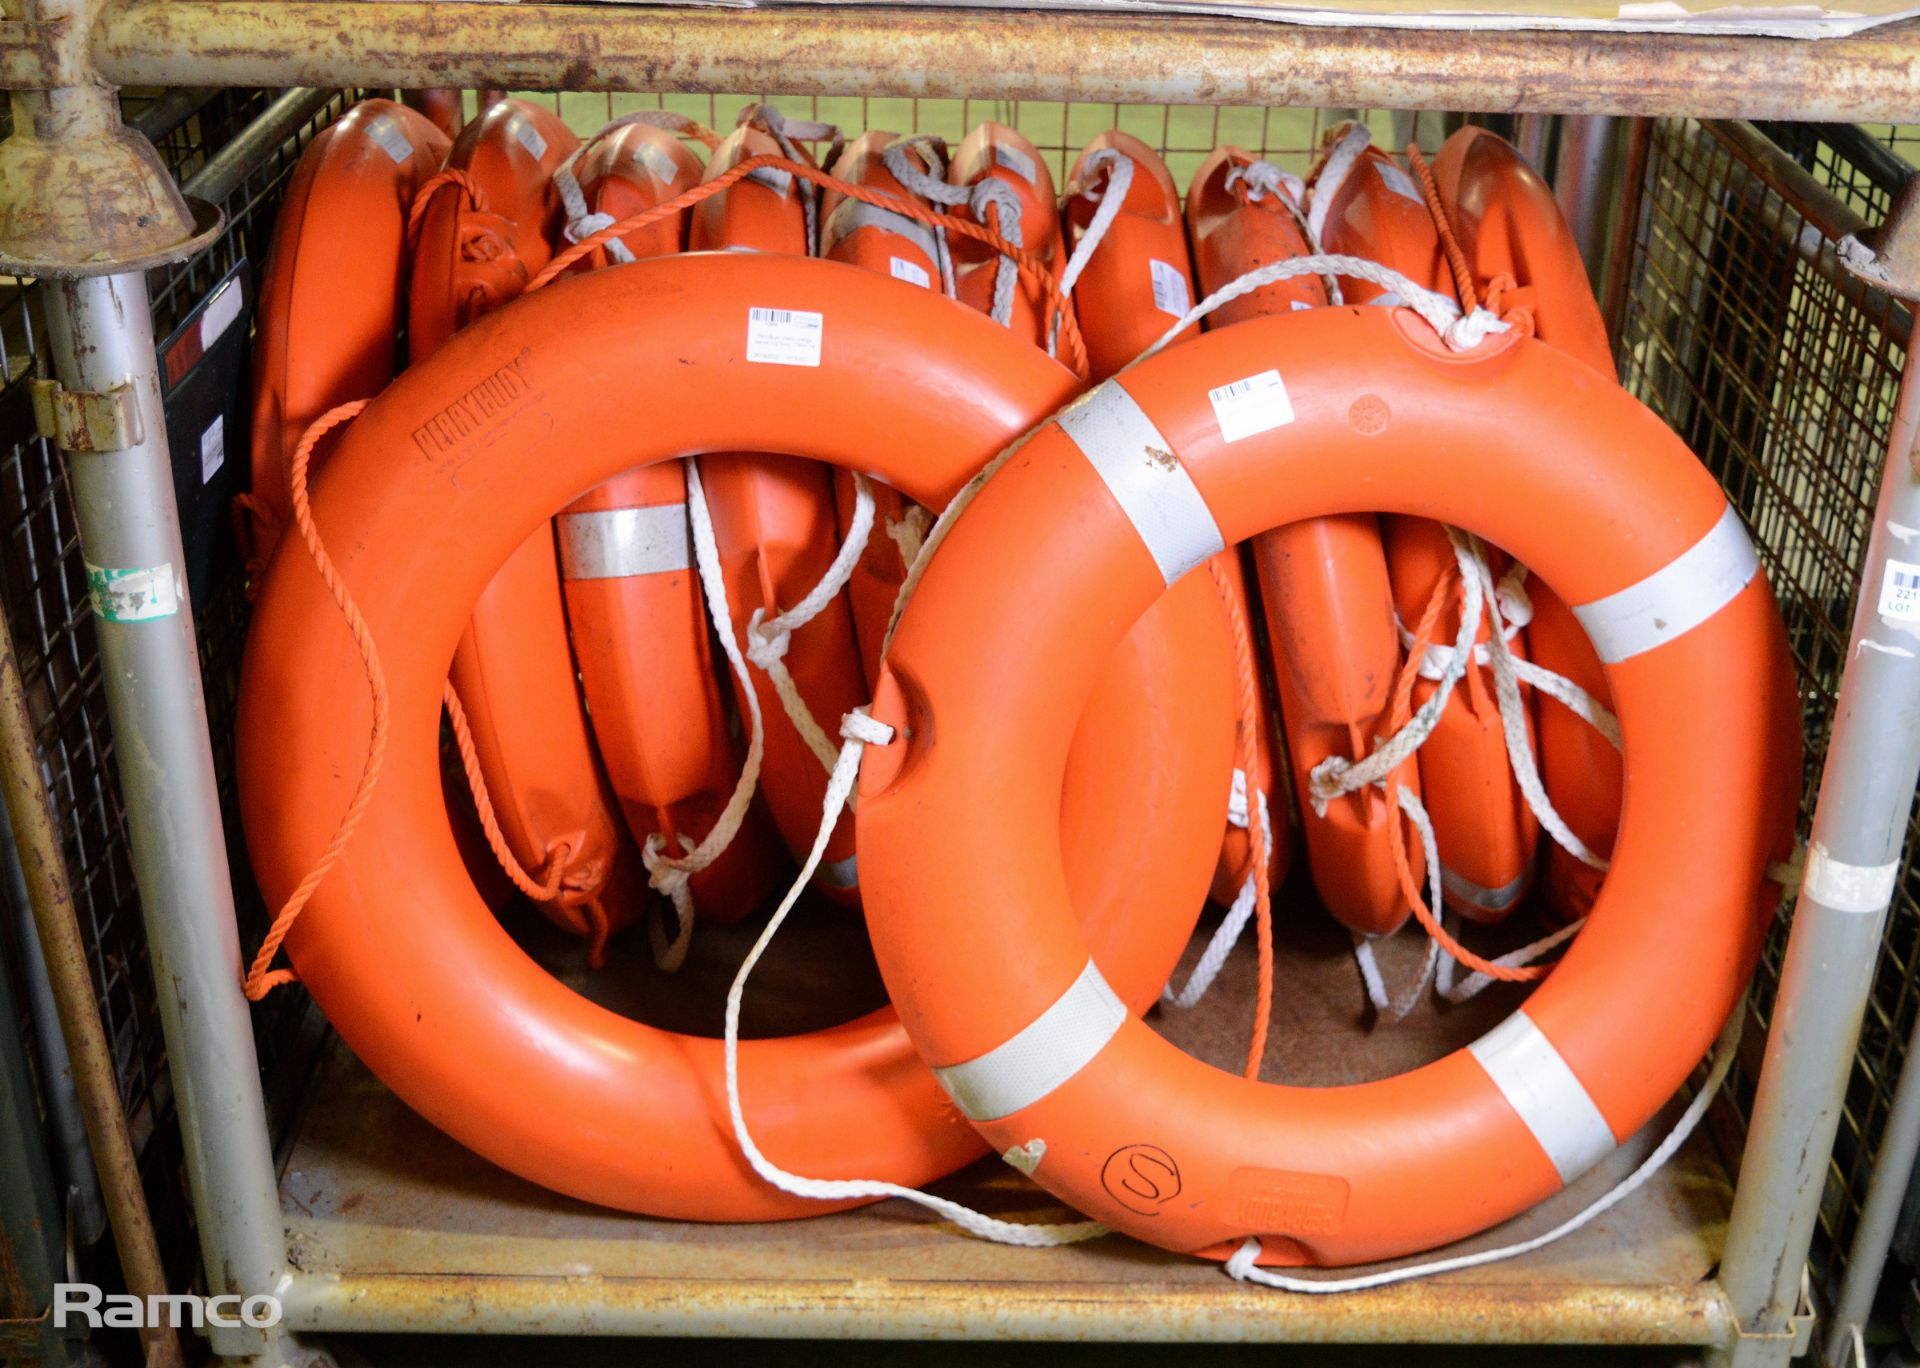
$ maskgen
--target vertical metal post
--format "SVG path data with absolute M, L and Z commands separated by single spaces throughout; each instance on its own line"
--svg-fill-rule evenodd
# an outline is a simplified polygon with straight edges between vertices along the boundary
M 71 1362 L 65 1336 L 74 1332 L 53 1326 L 50 1310 L 54 1283 L 63 1279 L 65 1262 L 62 1218 L 38 1124 L 39 1115 L 23 1042 L 10 1026 L 19 1019 L 6 957 L 0 954 L 0 1361 L 64 1364 Z
M 1876 956 L 1898 871 L 1920 766 L 1920 627 L 1901 605 L 1883 597 L 1891 562 L 1920 559 L 1920 543 L 1908 548 L 1920 525 L 1920 480 L 1913 465 L 1920 414 L 1920 349 L 1907 357 L 1812 829 L 1806 874 L 1798 895 L 1719 1277 L 1735 1316 L 1736 1340 L 1716 1361 L 1737 1368 L 1785 1365 L 1791 1352 L 1797 1300 Z
M 0 890 L 13 915 L 20 960 L 20 973 L 34 1034 L 41 1093 L 67 1203 L 66 1215 L 77 1248 L 91 1247 L 106 1230 L 106 1216 L 71 1061 L 65 1049 L 57 1005 L 44 956 L 41 952 L 17 839 L 4 805 L 0 805 Z
M 130 386 L 137 423 L 124 450 L 68 457 L 80 539 L 95 597 L 96 626 L 130 838 L 208 1280 L 215 1292 L 281 1295 L 288 1284 L 283 1227 L 248 1008 L 240 989 L 240 953 L 190 605 L 186 602 L 183 559 L 144 275 L 133 273 L 57 281 L 50 290 L 49 325 L 58 380 L 69 390 L 103 395 Z M 291 1361 L 293 1342 L 277 1328 L 213 1330 L 215 1352 L 275 1364 Z
M 1577 243 L 1590 280 L 1602 280 L 1611 218 L 1609 210 L 1609 190 L 1613 171 L 1616 119 L 1610 116 L 1573 116 L 1562 118 L 1554 182 L 1556 196 Z
M 1863 1330 L 1873 1306 L 1920 1145 L 1920 1022 L 1916 1022 L 1908 1043 L 1903 1067 L 1882 1137 L 1862 1213 L 1849 1248 L 1844 1279 L 1832 1313 L 1823 1348 L 1823 1361 L 1832 1368 L 1851 1364 L 1855 1332 Z

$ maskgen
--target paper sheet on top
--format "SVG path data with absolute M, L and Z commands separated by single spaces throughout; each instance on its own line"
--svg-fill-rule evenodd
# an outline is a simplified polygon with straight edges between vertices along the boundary
M 1920 14 L 1920 0 L 1850 0 L 1844 5 L 1793 0 L 1502 0 L 1349 0 L 1334 6 L 1285 0 L 1040 0 L 691 0 L 692 4 L 742 8 L 881 5 L 906 8 L 1007 8 L 1088 12 L 1179 13 L 1226 16 L 1321 26 L 1362 26 L 1429 29 L 1566 30 L 1682 33 L 1810 38 L 1842 36 Z M 659 0 L 595 0 L 599 3 L 655 3 Z

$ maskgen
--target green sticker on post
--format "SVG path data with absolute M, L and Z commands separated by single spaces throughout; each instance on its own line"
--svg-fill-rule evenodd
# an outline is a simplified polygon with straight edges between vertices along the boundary
M 86 567 L 89 595 L 95 615 L 106 622 L 138 622 L 170 617 L 178 612 L 185 595 L 180 575 L 172 565 L 123 569 L 99 567 L 88 563 Z

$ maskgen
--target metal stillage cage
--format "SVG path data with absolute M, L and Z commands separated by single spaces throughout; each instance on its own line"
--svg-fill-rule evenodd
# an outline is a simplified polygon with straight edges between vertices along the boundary
M 674 1231 L 662 1223 L 536 1205 L 428 1132 L 337 1048 L 297 993 L 247 1015 L 235 998 L 189 1026 L 211 963 L 178 924 L 225 911 L 184 906 L 179 871 L 157 872 L 127 820 L 150 795 L 117 771 L 124 740 L 107 716 L 120 647 L 100 641 L 88 610 L 80 543 L 100 511 L 52 441 L 31 436 L 24 386 L 71 361 L 45 340 L 48 282 L 16 286 L 4 317 L 14 429 L 0 479 L 8 535 L 0 582 L 120 1085 L 154 1203 L 178 1237 L 192 1205 L 210 1285 L 285 1293 L 289 1321 L 263 1339 L 215 1338 L 215 1352 L 282 1362 L 305 1332 L 452 1328 L 563 1332 L 1191 1338 L 1590 1341 L 1699 1344 L 1735 1363 L 1777 1363 L 1806 1339 L 1812 1308 L 1831 1313 L 1821 1352 L 1849 1363 L 1886 1257 L 1913 1153 L 1897 1089 L 1914 1020 L 1920 911 L 1903 838 L 1887 918 L 1802 906 L 1775 926 L 1750 1003 L 1752 1024 L 1710 1146 L 1694 1146 L 1612 1226 L 1500 1271 L 1311 1304 L 1256 1296 L 1202 1269 L 1073 1253 L 986 1256 L 887 1209 L 786 1228 Z M 1891 217 L 1909 178 L 1902 128 L 1657 117 L 1559 126 L 1562 169 L 1578 165 L 1582 136 L 1601 137 L 1612 179 L 1567 193 L 1594 231 L 1623 381 L 1694 447 L 1751 528 L 1788 622 L 1809 744 L 1802 836 L 1831 791 L 1852 804 L 1828 820 L 1868 829 L 1857 779 L 1836 787 L 1831 766 L 1857 763 L 1835 732 L 1897 702 L 1896 686 L 1842 687 L 1858 648 L 1857 601 L 1887 555 L 1881 471 L 1906 471 L 1914 417 L 1900 412 L 1910 315 L 1891 237 L 1879 240 L 1880 281 L 1851 247 Z M 644 30 L 606 28 L 598 57 L 557 73 L 530 59 L 471 57 L 447 81 L 606 86 L 554 97 L 564 117 L 586 130 L 632 107 L 677 107 L 718 126 L 751 97 L 847 127 L 955 133 L 988 116 L 1026 130 L 1058 172 L 1091 132 L 1126 127 L 1166 154 L 1178 179 L 1214 145 L 1233 141 L 1300 170 L 1333 120 L 1360 112 L 1390 145 L 1435 146 L 1459 115 L 1355 111 L 1369 102 L 1453 107 L 1551 61 L 1550 44 L 1502 38 L 1485 66 L 1456 71 L 1435 39 L 1428 86 L 1357 76 L 1353 56 L 1330 44 L 1279 83 L 1244 56 L 1222 64 L 1216 94 L 1156 73 L 1187 70 L 1158 51 L 1088 70 L 1023 66 L 997 84 L 975 68 L 921 94 L 893 69 L 871 85 L 815 75 L 788 96 L 761 65 L 769 28 L 699 20 L 660 51 L 670 95 L 645 90 L 619 53 Z M 204 352 L 166 391 L 168 444 L 210 484 L 206 441 L 244 385 L 244 365 L 218 355 L 204 318 L 232 290 L 243 326 L 277 196 L 303 143 L 351 98 L 331 86 L 128 99 L 127 118 L 149 129 L 187 193 L 225 208 L 224 230 L 147 280 L 160 375 L 183 337 Z M 1595 45 L 1596 85 L 1530 97 L 1540 113 L 1885 118 L 1911 112 L 1898 74 L 1875 76 L 1873 60 L 1910 61 L 1902 33 L 1835 56 L 1850 77 L 1824 105 L 1758 73 L 1774 59 L 1717 39 L 1715 75 L 1684 93 L 1629 89 L 1637 49 L 1617 39 Z M 234 7 L 206 3 L 176 28 L 153 4 L 108 8 L 93 49 L 110 79 L 170 81 L 196 52 L 213 79 L 312 80 L 373 88 L 405 79 L 406 38 L 379 50 L 371 23 L 331 66 L 255 34 L 214 51 L 209 37 Z M 247 603 L 225 532 L 181 485 L 179 519 L 190 564 L 215 801 L 228 839 L 216 876 L 236 900 L 241 947 L 250 952 L 264 926 L 232 806 L 231 718 Z M 826 29 L 844 56 L 872 64 L 871 33 L 932 42 L 923 18 Z M 257 1061 L 263 1097 L 211 1106 L 205 1092 L 220 1067 Z M 1835 1145 L 1797 1168 L 1782 1133 L 1818 1134 L 1830 1118 Z M 1002 1208 L 1021 1199 L 992 1177 L 966 1177 L 959 1190 Z M 1825 1096 L 1822 1050 L 1852 1052 L 1843 1093 Z M 1506 130 L 1547 150 L 1553 125 L 1532 113 Z M 715 72 L 683 66 L 705 41 L 733 54 Z M 1797 1243 L 1811 1236 L 1813 1303 L 1802 1304 Z M 382 1172 L 375 1147 L 397 1144 L 419 1162 Z M 985 20 L 985 42 L 1017 39 L 1019 20 Z M 1527 1220 L 1535 1231 L 1578 1204 L 1573 1193 Z M 50 1128 L 58 1114 L 42 1038 L 43 1099 Z M 1226 23 L 1183 35 L 1228 51 Z M 1899 789 L 1899 832 L 1910 832 L 1912 774 Z M 750 76 L 768 76 L 769 96 L 728 95 Z M 240 1154 L 213 1194 L 204 1165 Z M 325 7 L 269 6 L 272 25 Z M 1119 43 L 1129 30 L 1093 25 L 1088 42 Z M 1848 974 L 1863 990 L 1855 1051 Z M 193 365 L 228 367 L 189 393 Z M 11 960 L 24 969 L 32 939 L 14 934 Z M 474 1233 L 522 1235 L 503 1253 Z M 1260 30 L 1261 52 L 1298 51 Z M 1783 1003 L 1800 1027 L 1782 1044 Z M 1810 984 L 1817 963 L 1848 966 Z M 229 1037 L 244 1020 L 250 1057 Z

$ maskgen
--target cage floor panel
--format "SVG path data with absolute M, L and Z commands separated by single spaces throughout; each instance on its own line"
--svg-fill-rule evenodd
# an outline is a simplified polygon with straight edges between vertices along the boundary
M 1714 1273 L 1733 1191 L 1725 1170 L 1700 1135 L 1634 1196 L 1562 1242 L 1517 1260 L 1361 1294 L 1308 1297 L 1241 1287 L 1216 1265 L 1175 1256 L 1114 1236 L 1060 1250 L 1013 1249 L 969 1239 L 924 1210 L 900 1201 L 816 1219 L 764 1225 L 708 1226 L 635 1218 L 558 1197 L 490 1166 L 417 1118 L 336 1040 L 327 1051 L 283 1160 L 281 1198 L 302 1290 L 289 1305 L 290 1322 L 305 1328 L 626 1334 L 1330 1341 L 1714 1343 L 1727 1324 Z M 1266 1076 L 1291 1082 L 1343 1082 L 1405 1070 L 1474 1038 L 1512 1007 L 1512 998 L 1487 995 L 1460 1009 L 1423 1005 L 1404 1023 L 1371 1027 L 1341 932 L 1292 897 L 1278 907 L 1276 1016 Z M 1229 1067 L 1244 1054 L 1252 953 L 1242 949 L 1212 995 L 1190 1014 L 1156 1009 L 1156 1025 L 1192 1053 Z M 1543 1206 L 1449 1253 L 1507 1243 L 1546 1230 L 1587 1204 L 1628 1171 L 1664 1134 L 1672 1109 L 1608 1161 Z M 1069 1220 L 1072 1216 L 998 1160 L 985 1160 L 939 1186 L 942 1193 L 1014 1220 Z M 707 960 L 689 965 L 691 987 L 724 980 L 744 943 L 741 930 L 705 926 Z M 796 962 L 839 940 L 856 951 L 857 924 L 830 911 L 791 943 Z M 1417 971 L 1421 945 L 1411 933 L 1384 944 L 1383 968 L 1404 983 Z M 776 958 L 768 965 L 766 1003 L 797 977 Z M 565 952 L 529 946 L 571 980 Z

